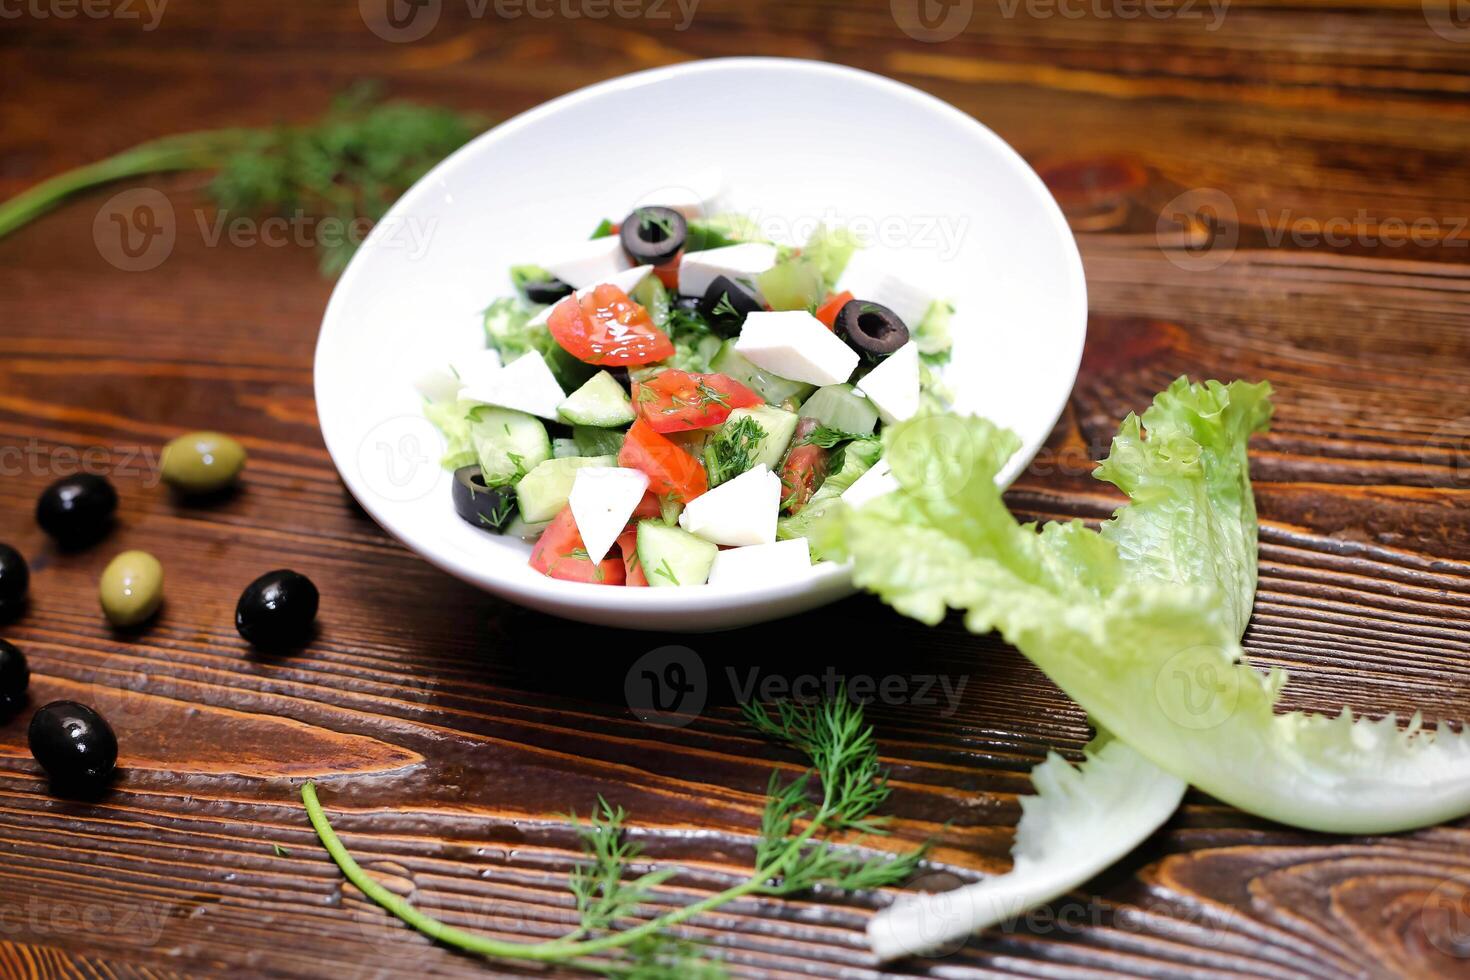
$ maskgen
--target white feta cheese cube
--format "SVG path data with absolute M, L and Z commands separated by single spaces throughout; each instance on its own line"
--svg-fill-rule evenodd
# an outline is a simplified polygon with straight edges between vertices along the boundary
M 615 286 L 629 295 L 655 268 L 651 265 L 641 265 L 602 279 L 598 282 L 577 292 L 579 297 L 590 295 L 597 286 L 606 284 Z
M 900 485 L 894 476 L 886 460 L 880 459 L 841 494 L 841 499 L 854 508 L 860 507 L 872 500 L 899 489 Z
M 859 364 L 858 354 L 807 311 L 756 312 L 748 315 L 734 349 L 757 366 L 786 379 L 820 385 L 845 383 Z
M 679 267 L 679 291 L 682 295 L 702 297 L 716 278 L 723 276 L 748 287 L 759 296 L 757 278 L 776 264 L 778 251 L 775 246 L 762 243 L 742 243 L 719 248 L 685 253 Z
M 852 259 L 835 287 L 835 292 L 850 291 L 856 299 L 882 305 L 893 311 L 912 332 L 923 320 L 934 300 L 930 293 L 894 275 L 886 269 L 881 256 L 858 252 Z
M 456 399 L 463 383 L 451 372 L 442 368 L 436 368 L 423 373 L 414 382 L 415 388 L 422 397 L 431 403 L 446 402 Z
M 590 560 L 595 563 L 601 562 L 625 527 L 646 492 L 649 481 L 647 475 L 633 468 L 590 466 L 577 470 L 568 501 L 576 525 Z
M 633 263 L 622 247 L 620 236 L 613 235 L 578 243 L 565 249 L 555 260 L 543 263 L 544 267 L 562 281 L 577 289 L 593 286 L 633 267 Z
M 551 420 L 558 420 L 557 409 L 566 396 L 538 351 L 530 351 L 473 385 L 467 386 L 460 394 L 461 399 L 521 411 Z
M 679 523 L 686 531 L 716 544 L 732 546 L 768 544 L 774 542 L 782 489 L 779 477 L 762 463 L 750 470 L 690 501 L 680 515 Z
M 877 409 L 884 424 L 889 425 L 906 420 L 917 414 L 920 403 L 920 369 L 918 348 L 913 341 L 909 341 L 874 368 L 855 385 L 856 389 L 870 400 Z
M 774 583 L 788 582 L 803 577 L 811 568 L 809 545 L 804 537 L 767 544 L 741 547 L 720 551 L 715 557 L 708 581 L 712 585 L 754 588 Z
M 490 348 L 455 358 L 451 363 L 451 370 L 462 386 L 476 386 L 485 382 L 503 367 L 499 352 Z

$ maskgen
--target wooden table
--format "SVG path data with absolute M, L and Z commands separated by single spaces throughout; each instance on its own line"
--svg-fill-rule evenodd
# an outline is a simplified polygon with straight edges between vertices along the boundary
M 1075 753 L 1089 733 L 1082 713 L 1014 651 L 953 624 L 927 631 L 862 598 L 784 624 L 717 637 L 616 636 L 524 615 L 433 570 L 387 538 L 347 497 L 320 442 L 312 399 L 311 354 L 328 284 L 304 248 L 209 244 L 195 223 L 200 177 L 149 180 L 181 215 L 174 252 L 152 272 L 120 271 L 93 246 L 93 221 L 112 191 L 90 195 L 0 243 L 0 534 L 33 560 L 33 605 L 5 634 L 30 654 L 35 703 L 66 696 L 97 704 L 121 733 L 123 770 L 114 790 L 97 804 L 54 799 L 25 749 L 24 716 L 0 728 L 0 974 L 85 976 L 475 974 L 487 965 L 429 944 L 347 888 L 308 828 L 297 794 L 314 777 L 348 842 L 372 870 L 426 908 L 473 928 L 530 939 L 564 927 L 575 841 L 560 813 L 588 810 L 598 793 L 627 808 L 649 856 L 686 868 L 665 897 L 688 902 L 746 868 L 768 772 L 798 760 L 749 736 L 731 705 L 750 674 L 938 677 L 963 690 L 955 703 L 909 694 L 869 709 L 895 782 L 896 848 L 936 838 L 931 886 L 1004 870 L 1028 771 L 1050 748 Z M 65 0 L 7 4 L 0 26 L 0 194 L 153 136 L 193 128 L 307 119 L 353 78 L 383 77 L 395 94 L 507 115 L 589 82 L 686 58 L 755 53 L 831 59 L 901 78 L 954 102 L 995 128 L 1046 175 L 1074 221 L 1087 265 L 1093 312 L 1083 374 L 1046 451 L 1009 496 L 1026 517 L 1103 517 L 1117 500 L 1087 475 L 1118 419 L 1176 376 L 1270 378 L 1279 392 L 1275 429 L 1254 445 L 1262 526 L 1261 588 L 1247 645 L 1253 658 L 1292 671 L 1291 706 L 1470 719 L 1470 180 L 1470 26 L 1413 1 L 1179 8 L 1047 2 L 976 3 L 968 23 L 912 20 L 904 1 L 704 0 L 687 31 L 668 20 L 472 16 L 478 6 L 445 1 L 433 30 L 416 43 L 386 43 L 366 27 L 357 3 L 175 2 L 156 21 L 143 5 L 68 8 Z M 1334 837 L 1283 829 L 1191 792 L 1179 814 L 1136 853 L 1071 897 L 934 961 L 902 963 L 895 972 L 940 976 L 1467 976 L 1470 941 L 1428 898 L 1470 870 L 1466 823 L 1379 839 Z M 875 976 L 861 933 L 875 898 L 741 902 L 691 930 L 748 974 Z M 234 599 L 255 574 L 288 565 L 313 577 L 323 592 L 320 640 L 294 658 L 253 656 L 231 626 Z M 210 507 L 179 504 L 156 484 L 156 451 L 175 433 L 208 426 L 239 434 L 253 455 L 243 493 Z M 31 520 L 38 490 L 83 463 L 107 470 L 122 492 L 120 528 L 91 551 L 57 554 Z M 628 664 L 666 642 L 694 647 L 712 678 L 708 709 L 682 729 L 640 724 L 625 703 Z M 95 579 L 113 552 L 140 545 L 168 569 L 168 605 L 151 629 L 115 636 L 97 611 Z M 828 638 L 820 653 L 800 648 L 799 636 Z

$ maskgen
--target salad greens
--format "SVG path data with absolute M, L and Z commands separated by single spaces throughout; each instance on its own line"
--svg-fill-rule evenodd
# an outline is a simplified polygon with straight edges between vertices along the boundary
M 623 838 L 624 811 L 600 799 L 590 822 L 580 828 L 586 862 L 571 873 L 570 882 L 579 923 L 559 939 L 533 943 L 510 942 L 462 930 L 425 913 L 374 880 L 358 864 L 335 833 L 311 781 L 302 786 L 302 797 L 310 820 L 323 845 L 348 880 L 376 903 L 431 939 L 457 949 L 502 960 L 558 964 L 608 975 L 674 979 L 724 976 L 719 964 L 700 957 L 700 948 L 670 931 L 681 923 L 748 895 L 786 896 L 825 887 L 849 890 L 877 888 L 908 879 L 923 857 L 922 849 L 900 855 L 863 853 L 855 845 L 830 842 L 837 833 L 883 834 L 885 818 L 875 814 L 890 794 L 871 728 L 864 723 L 862 708 L 839 689 L 833 698 L 816 704 L 776 703 L 774 712 L 758 702 L 744 705 L 745 720 L 761 735 L 803 753 L 811 766 L 789 783 L 779 771 L 771 773 L 752 873 L 733 887 L 652 918 L 637 922 L 639 909 L 653 898 L 653 890 L 678 873 L 678 869 L 657 869 L 628 881 L 628 865 L 639 857 L 637 846 Z
M 932 624 L 953 607 L 973 632 L 999 630 L 1106 729 L 1162 769 L 1250 813 L 1313 830 L 1376 834 L 1419 827 L 1470 813 L 1470 736 L 1452 731 L 1427 732 L 1416 714 L 1404 730 L 1392 716 L 1377 721 L 1274 711 L 1286 678 L 1279 669 L 1263 674 L 1246 662 L 1240 642 L 1256 584 L 1256 518 L 1246 459 L 1246 441 L 1271 418 L 1267 384 L 1193 384 L 1181 377 L 1141 417 L 1128 416 L 1096 475 L 1126 492 L 1133 502 L 1095 532 L 1079 521 L 1020 526 L 1005 507 L 994 478 L 1020 441 L 985 420 L 945 415 L 922 417 L 883 430 L 884 449 L 900 488 L 857 509 L 838 507 L 815 531 L 825 552 L 852 558 L 856 583 L 877 593 L 902 613 Z
M 821 516 L 839 502 L 842 494 L 877 462 L 882 453 L 882 442 L 876 437 L 865 437 L 845 443 L 833 457 L 829 474 L 805 506 L 797 513 L 779 518 L 777 524 L 777 538 L 784 540 L 807 536 L 814 556 L 819 558 L 830 557 L 823 552 L 821 539 L 812 537 L 813 528 L 819 525 Z

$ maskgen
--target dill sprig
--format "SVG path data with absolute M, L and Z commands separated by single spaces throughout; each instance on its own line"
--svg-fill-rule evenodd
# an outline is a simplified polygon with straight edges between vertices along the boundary
M 446 109 L 401 102 L 380 102 L 378 87 L 362 82 L 340 96 L 323 116 L 305 125 L 194 131 L 151 140 L 98 162 L 61 173 L 0 204 L 0 238 L 8 234 L 79 193 L 116 181 L 161 173 L 197 170 L 216 173 L 208 188 L 219 209 L 254 216 L 275 214 L 315 219 L 334 218 L 350 229 L 378 221 L 397 197 L 432 166 L 484 128 L 482 120 Z M 346 265 L 358 243 L 358 234 L 313 236 L 320 250 L 323 274 L 335 275 Z
M 717 435 L 706 447 L 703 454 L 708 483 L 711 489 L 750 469 L 753 465 L 762 440 L 767 436 L 764 428 L 751 416 L 743 416 L 734 422 L 728 422 L 721 427 Z
M 657 888 L 679 873 L 676 868 L 656 869 L 630 879 L 629 865 L 643 856 L 637 845 L 624 839 L 625 812 L 600 799 L 589 821 L 578 828 L 586 860 L 572 871 L 569 885 L 576 900 L 578 925 L 559 939 L 536 943 L 509 942 L 460 930 L 420 911 L 364 873 L 332 829 L 310 781 L 303 786 L 302 795 L 311 824 L 346 878 L 374 901 L 412 927 L 447 946 L 497 959 L 559 964 L 612 976 L 654 980 L 723 977 L 721 964 L 705 957 L 700 946 L 672 930 L 704 913 L 749 895 L 785 896 L 821 887 L 854 890 L 892 885 L 909 878 L 923 858 L 923 849 L 900 855 L 867 855 L 853 846 L 833 843 L 832 835 L 847 832 L 884 834 L 884 819 L 873 814 L 890 796 L 871 727 L 865 724 L 861 708 L 840 690 L 833 698 L 813 704 L 746 705 L 745 718 L 758 732 L 805 754 L 811 768 L 787 783 L 775 772 L 769 782 L 753 870 L 747 878 L 726 890 L 650 919 L 638 919 Z

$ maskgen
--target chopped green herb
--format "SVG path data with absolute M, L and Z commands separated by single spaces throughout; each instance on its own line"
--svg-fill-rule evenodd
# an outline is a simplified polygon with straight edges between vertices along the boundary
M 744 472 L 752 467 L 761 442 L 766 436 L 765 430 L 752 416 L 746 415 L 736 420 L 726 422 L 706 448 L 703 455 L 709 486 L 713 488 Z
M 680 585 L 679 580 L 668 563 L 667 559 L 663 559 L 660 563 L 659 567 L 654 570 L 654 574 L 659 577 L 663 578 L 674 585 Z

